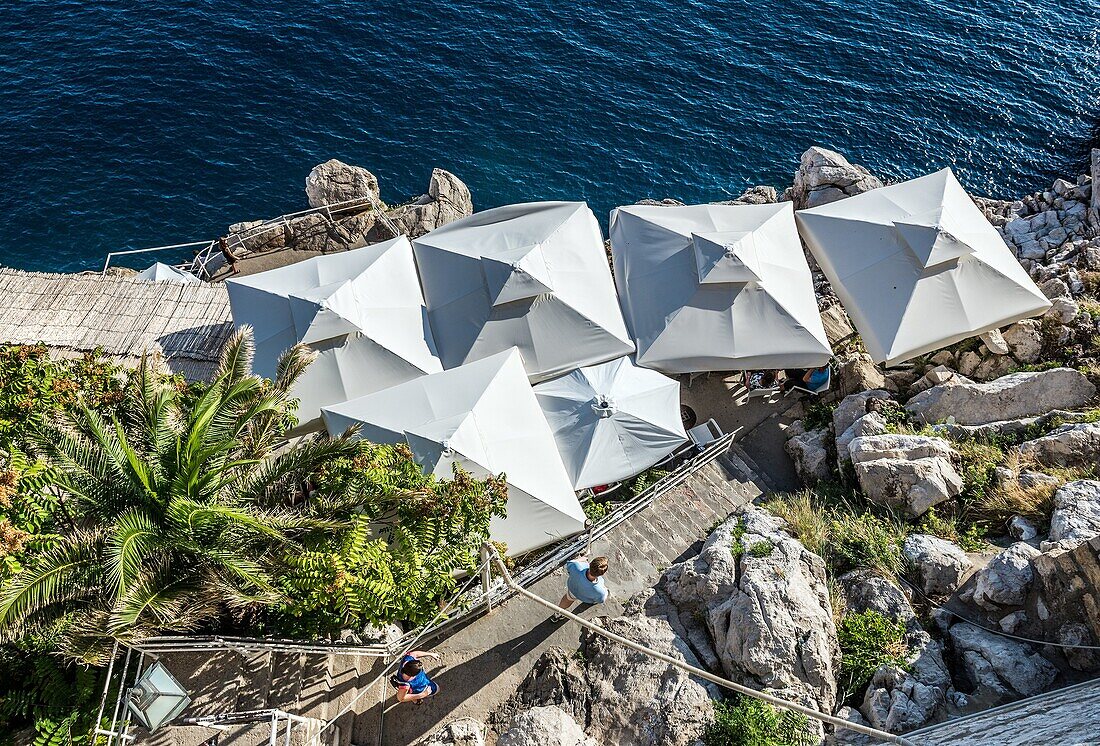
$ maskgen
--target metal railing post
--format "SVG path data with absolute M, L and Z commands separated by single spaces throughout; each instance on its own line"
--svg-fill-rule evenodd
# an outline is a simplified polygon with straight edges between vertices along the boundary
M 487 612 L 492 612 L 491 586 L 490 557 L 487 547 L 483 545 L 480 550 L 481 578 L 482 592 L 485 600 Z

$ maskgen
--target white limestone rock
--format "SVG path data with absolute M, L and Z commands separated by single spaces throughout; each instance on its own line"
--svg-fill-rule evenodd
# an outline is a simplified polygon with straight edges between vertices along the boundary
M 835 708 L 837 691 L 834 666 L 839 651 L 823 560 L 784 532 L 782 519 L 753 508 L 742 515 L 729 518 L 709 536 L 697 558 L 669 567 L 661 582 L 661 589 L 681 611 L 681 617 L 704 619 L 725 675 L 738 682 L 830 712 Z
M 991 611 L 999 611 L 1006 607 L 1020 606 L 1024 603 L 1035 577 L 1032 561 L 1040 552 L 1021 540 L 998 554 L 976 575 L 973 597 L 973 601 L 984 609 Z
M 421 746 L 485 746 L 485 726 L 481 722 L 468 718 L 464 718 L 448 723 L 421 741 Z
M 930 596 L 949 595 L 957 589 L 970 569 L 972 564 L 964 551 L 954 543 L 932 535 L 924 534 L 912 534 L 903 542 L 902 553 L 915 575 L 924 593 Z
M 1070 368 L 1056 368 L 1051 370 L 1010 374 L 987 383 L 960 383 L 936 386 L 913 397 L 906 405 L 906 409 L 916 418 L 927 423 L 936 423 L 953 416 L 956 423 L 966 425 L 976 425 L 1040 415 L 1055 409 L 1072 409 L 1082 406 L 1096 395 L 1096 389 L 1081 372 Z
M 880 389 L 873 389 L 852 394 L 844 397 L 834 410 L 832 417 L 834 435 L 841 436 L 854 422 L 868 413 L 868 402 L 873 399 L 887 400 L 891 398 L 890 392 Z
M 794 177 L 794 182 L 791 192 L 797 209 L 814 207 L 881 187 L 883 183 L 863 167 L 850 163 L 843 155 L 815 145 L 803 153 L 799 168 Z
M 556 706 L 545 706 L 523 711 L 514 717 L 509 727 L 497 740 L 497 746 L 600 746 L 595 740 L 587 736 L 582 728 L 572 716 Z
M 995 355 L 1006 355 L 1010 353 L 1010 348 L 1006 340 L 1002 334 L 998 329 L 993 329 L 980 335 L 980 338 L 985 345 L 989 352 Z
M 357 199 L 367 199 L 377 203 L 380 198 L 378 181 L 374 174 L 363 168 L 350 165 L 336 159 L 332 159 L 316 166 L 311 170 L 305 181 L 305 189 L 310 207 L 319 207 Z
M 1077 480 L 1064 485 L 1055 492 L 1054 503 L 1055 507 L 1051 519 L 1049 540 L 1053 542 L 1072 541 L 1088 541 L 1100 534 L 1100 480 Z
M 973 688 L 975 696 L 994 704 L 1042 692 L 1054 682 L 1058 674 L 1057 669 L 1028 645 L 1008 639 L 964 622 L 952 625 L 947 634 L 957 658 L 961 660 L 963 673 Z
M 955 453 L 950 444 L 941 438 L 905 435 L 877 435 L 855 438 L 849 446 L 849 452 L 862 490 L 869 499 L 881 505 L 904 510 L 915 516 L 920 516 L 929 508 L 961 493 L 964 482 L 952 463 Z
M 1081 467 L 1090 467 L 1100 463 L 1100 422 L 1063 425 L 1043 437 L 1022 443 L 1018 450 L 1022 456 L 1048 466 Z
M 850 460 L 849 447 L 851 443 L 855 438 L 859 437 L 883 434 L 887 432 L 887 423 L 884 417 L 878 412 L 870 412 L 855 421 L 840 435 L 836 439 L 836 448 L 838 461 L 845 461 Z
M 1040 322 L 1033 319 L 1027 319 L 1016 323 L 1007 328 L 1003 335 L 1004 340 L 1008 345 L 1013 356 L 1022 363 L 1032 363 L 1039 359 L 1043 346 L 1043 339 Z
M 803 484 L 811 486 L 820 481 L 828 479 L 831 474 L 831 469 L 827 446 L 829 435 L 828 430 L 820 429 L 810 431 L 794 436 L 787 440 L 785 447 L 794 462 L 795 470 Z

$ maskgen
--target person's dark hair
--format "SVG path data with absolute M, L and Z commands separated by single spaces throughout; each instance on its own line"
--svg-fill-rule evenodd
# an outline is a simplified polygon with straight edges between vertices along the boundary
M 407 676 L 413 677 L 419 674 L 423 668 L 421 661 L 415 659 L 413 660 L 407 661 L 402 665 L 401 672 Z

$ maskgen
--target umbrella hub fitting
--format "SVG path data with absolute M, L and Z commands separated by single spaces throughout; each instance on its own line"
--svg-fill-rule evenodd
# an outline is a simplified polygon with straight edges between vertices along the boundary
M 599 417 L 604 418 L 610 417 L 615 414 L 617 410 L 614 401 L 610 396 L 603 394 L 597 394 L 593 402 L 592 407 L 594 411 Z
M 453 457 L 455 452 L 448 439 L 444 439 L 441 443 L 442 448 L 441 455 L 448 458 Z

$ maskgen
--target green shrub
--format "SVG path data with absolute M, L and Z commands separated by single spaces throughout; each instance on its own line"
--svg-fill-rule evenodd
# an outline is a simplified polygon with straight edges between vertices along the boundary
M 831 525 L 832 540 L 825 559 L 837 575 L 858 568 L 871 568 L 889 577 L 897 576 L 902 568 L 901 545 L 907 533 L 906 528 L 894 518 L 882 518 L 870 512 L 837 512 Z
M 810 746 L 819 742 L 812 732 L 809 719 L 805 716 L 788 710 L 778 711 L 769 704 L 748 696 L 739 696 L 734 701 L 715 702 L 715 719 L 707 726 L 702 739 L 705 746 Z
M 593 499 L 584 503 L 582 507 L 586 516 L 591 523 L 595 523 L 601 520 L 613 511 L 616 506 L 612 501 L 599 501 Z
M 996 468 L 1005 462 L 1006 452 L 998 444 L 981 442 L 974 440 L 955 440 L 954 445 L 960 457 L 961 467 L 960 471 L 964 484 L 962 499 L 966 502 L 980 498 L 990 493 L 996 486 Z
M 896 428 L 902 426 L 909 426 L 912 422 L 910 413 L 904 407 L 901 403 L 893 400 L 880 400 L 877 404 L 878 408 L 878 412 L 884 419 L 888 428 Z
M 905 626 L 873 610 L 849 614 L 842 619 L 837 631 L 841 652 L 841 688 L 849 695 L 857 693 L 870 681 L 876 669 L 883 665 L 904 668 L 906 664 Z
M 825 402 L 816 401 L 807 406 L 805 415 L 803 418 L 803 425 L 807 430 L 811 430 L 828 428 L 832 423 L 833 413 L 839 403 L 835 402 L 824 403 Z
M 749 548 L 749 553 L 751 557 L 760 558 L 770 556 L 774 549 L 774 544 L 769 540 L 765 539 L 754 543 Z
M 973 522 L 963 525 L 958 517 L 950 514 L 941 516 L 932 506 L 921 518 L 916 527 L 917 532 L 930 534 L 955 543 L 966 551 L 977 552 L 988 548 L 988 543 L 985 538 L 988 532 L 986 526 L 978 522 Z
M 669 471 L 654 468 L 646 471 L 632 478 L 625 483 L 625 487 L 631 497 L 635 497 L 643 493 L 653 485 L 668 475 Z
M 747 532 L 744 517 L 740 517 L 731 532 L 731 555 L 736 558 L 741 557 L 744 552 L 743 538 Z

